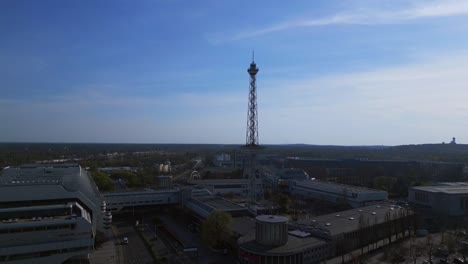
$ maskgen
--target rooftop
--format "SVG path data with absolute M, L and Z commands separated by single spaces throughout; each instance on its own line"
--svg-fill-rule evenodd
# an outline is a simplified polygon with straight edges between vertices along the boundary
M 468 192 L 468 182 L 437 182 L 439 183 L 435 183 L 431 186 L 418 186 L 412 187 L 413 190 L 417 190 L 431 192 L 436 193 L 457 194 L 467 194 Z
M 360 218 L 372 225 L 383 223 L 390 217 L 395 218 L 401 217 L 406 211 L 406 209 L 402 207 L 388 203 L 383 203 L 355 209 L 354 209 L 316 217 L 304 217 L 290 223 L 290 225 L 304 230 L 311 231 L 314 229 L 327 231 L 331 236 L 338 234 L 351 232 L 360 229 Z
M 245 208 L 239 205 L 222 198 L 217 196 L 211 195 L 199 195 L 201 196 L 196 196 L 191 198 L 194 199 L 204 203 L 214 209 L 223 211 L 238 210 L 245 210 Z
M 338 193 L 343 193 L 344 190 L 349 193 L 368 193 L 385 192 L 381 190 L 380 190 L 363 187 L 343 184 L 333 182 L 329 182 L 317 180 L 303 180 L 301 181 L 295 181 L 295 185 L 299 187 L 308 188 L 317 190 L 322 191 L 332 191 Z
M 26 200 L 39 199 L 44 199 L 52 195 L 63 197 L 68 197 L 71 195 L 88 197 L 89 201 L 96 202 L 100 194 L 90 175 L 77 164 L 31 164 L 18 167 L 10 167 L 3 169 L 0 173 L 0 186 L 3 190 L 0 193 L 0 199 L 5 202 Z
M 256 217 L 256 220 L 263 222 L 276 223 L 284 223 L 288 221 L 288 218 L 283 216 L 275 215 L 261 215 Z
M 255 221 L 253 218 L 245 216 L 241 216 L 243 217 L 236 217 L 232 218 L 231 227 L 232 231 L 237 234 L 241 236 L 244 236 L 250 234 L 255 233 Z
M 255 231 L 246 236 L 240 238 L 238 242 L 240 247 L 244 250 L 250 252 L 272 255 L 279 254 L 291 254 L 297 252 L 301 252 L 309 248 L 326 245 L 325 241 L 311 236 L 307 237 L 297 237 L 293 235 L 288 235 L 288 240 L 286 244 L 279 246 L 267 246 L 257 243 L 255 239 Z
M 191 180 L 187 181 L 192 184 L 236 184 L 247 184 L 249 181 L 249 179 L 245 179 L 243 178 L 241 179 L 234 178 L 230 179 L 209 179 Z M 261 183 L 261 179 L 257 179 L 257 183 Z

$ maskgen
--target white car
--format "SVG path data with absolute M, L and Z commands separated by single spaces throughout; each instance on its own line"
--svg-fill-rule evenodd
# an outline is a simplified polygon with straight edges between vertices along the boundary
M 128 238 L 126 237 L 123 238 L 123 243 L 126 244 L 128 244 Z

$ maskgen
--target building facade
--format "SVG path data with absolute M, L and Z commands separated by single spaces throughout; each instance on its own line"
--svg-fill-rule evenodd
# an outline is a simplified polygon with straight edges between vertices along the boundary
M 409 188 L 408 197 L 409 202 L 419 209 L 424 209 L 433 214 L 454 217 L 459 217 L 468 215 L 468 182 L 438 182 L 440 183 L 435 183 L 431 186 L 416 186 Z
M 233 195 L 245 198 L 248 193 L 249 179 L 206 179 L 202 180 L 190 180 L 189 183 L 196 185 L 202 188 L 205 188 L 212 192 L 215 195 Z M 257 179 L 256 182 L 257 185 L 256 190 L 257 199 L 262 199 L 264 194 L 263 183 L 261 179 Z
M 388 193 L 384 191 L 362 187 L 315 180 L 304 180 L 302 181 L 294 181 L 289 184 L 289 191 L 292 195 L 297 196 L 307 199 L 323 200 L 335 204 L 347 204 L 353 208 L 362 207 L 374 203 L 384 201 L 388 199 Z
M 99 193 L 88 173 L 78 165 L 46 165 L 42 164 L 3 169 L 0 176 L 0 242 L 0 261 L 7 263 L 61 263 L 67 260 L 87 258 L 87 255 L 93 251 L 95 237 L 98 230 L 105 231 L 104 215 L 101 209 L 101 201 Z

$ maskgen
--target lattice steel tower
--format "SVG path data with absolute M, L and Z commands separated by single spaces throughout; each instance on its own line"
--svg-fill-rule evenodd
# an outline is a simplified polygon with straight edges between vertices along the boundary
M 259 146 L 258 133 L 258 121 L 257 102 L 256 79 L 256 75 L 259 70 L 256 66 L 254 59 L 254 54 L 252 54 L 252 62 L 249 67 L 247 71 L 250 76 L 250 87 L 249 92 L 248 111 L 247 122 L 246 141 L 246 145 L 242 149 L 246 152 L 250 154 L 250 158 L 249 163 L 244 169 L 244 178 L 249 178 L 248 195 L 248 201 L 249 205 L 255 204 L 257 199 L 256 184 L 256 180 L 259 175 L 259 171 L 256 165 L 256 154 L 260 148 Z
M 259 143 L 258 138 L 258 121 L 257 102 L 256 79 L 256 75 L 259 70 L 256 66 L 254 59 L 254 54 L 252 54 L 252 62 L 247 70 L 250 76 L 250 87 L 249 91 L 248 112 L 247 122 L 246 145 L 249 146 L 258 146 Z

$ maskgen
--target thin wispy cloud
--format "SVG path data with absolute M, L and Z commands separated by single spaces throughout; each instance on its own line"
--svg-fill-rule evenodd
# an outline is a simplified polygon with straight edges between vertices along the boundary
M 373 25 L 386 24 L 403 23 L 418 19 L 422 19 L 444 17 L 464 15 L 468 15 L 468 1 L 456 1 L 450 0 L 448 1 L 423 1 L 410 7 L 406 7 L 390 11 L 382 9 L 356 8 L 352 10 L 345 11 L 318 18 L 302 18 L 285 21 L 252 30 L 243 31 L 232 34 L 228 37 L 221 37 L 210 39 L 216 44 L 228 41 L 232 41 L 245 39 L 283 31 L 309 27 L 337 25 Z
M 468 124 L 468 107 L 465 100 L 468 96 L 466 88 L 468 77 L 464 71 L 468 65 L 468 53 L 462 52 L 457 56 L 431 57 L 412 64 L 389 67 L 348 74 L 337 74 L 310 79 L 297 80 L 289 85 L 283 84 L 269 88 L 268 93 L 258 95 L 262 107 L 260 127 L 263 140 L 268 142 L 280 138 L 283 143 L 298 143 L 302 142 L 313 143 L 321 142 L 325 144 L 386 144 L 437 143 L 434 139 L 447 140 L 453 136 L 462 137 Z M 275 124 L 281 124 L 280 128 Z

